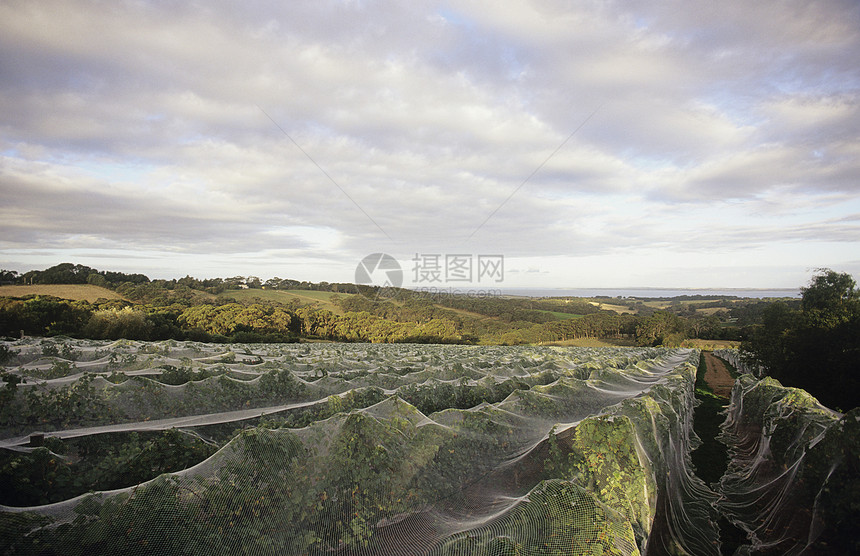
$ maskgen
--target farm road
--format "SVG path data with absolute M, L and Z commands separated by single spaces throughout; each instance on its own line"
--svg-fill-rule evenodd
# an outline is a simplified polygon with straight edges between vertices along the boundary
M 704 379 L 714 394 L 728 399 L 731 395 L 731 391 L 734 384 L 734 380 L 728 370 L 723 361 L 709 352 L 703 352 L 702 354 L 705 359 L 706 369 Z

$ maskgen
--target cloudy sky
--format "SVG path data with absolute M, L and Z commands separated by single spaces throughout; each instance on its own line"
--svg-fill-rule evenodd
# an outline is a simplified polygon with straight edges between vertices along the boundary
M 504 286 L 561 287 L 794 287 L 805 284 L 814 268 L 829 267 L 860 277 L 860 7 L 856 0 L 601 2 L 546 0 L 484 1 L 72 2 L 0 0 L 0 267 L 23 271 L 67 261 L 158 277 L 252 275 L 319 281 L 353 281 L 357 263 L 368 253 L 387 252 L 402 263 L 407 285 L 438 256 L 467 255 L 476 267 L 479 255 L 504 255 Z

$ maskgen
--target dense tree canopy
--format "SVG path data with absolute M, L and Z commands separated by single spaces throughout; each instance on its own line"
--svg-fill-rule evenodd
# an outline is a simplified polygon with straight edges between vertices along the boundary
M 15 277 L 16 281 L 27 284 L 84 284 L 89 283 L 107 287 L 125 282 L 138 283 L 148 282 L 149 278 L 141 274 L 127 274 L 119 272 L 103 272 L 84 265 L 69 263 L 62 263 L 41 271 L 33 270 L 19 276 Z
M 747 360 L 786 385 L 806 389 L 826 405 L 846 410 L 856 407 L 860 401 L 860 321 L 860 294 L 852 277 L 823 268 L 802 291 L 802 302 L 799 310 L 780 302 L 772 304 L 764 311 L 762 322 L 750 339 L 742 344 L 741 348 Z
M 637 337 L 640 345 L 649 345 L 654 346 L 677 342 L 681 335 L 684 329 L 684 324 L 680 317 L 668 311 L 657 311 L 650 317 L 640 323 L 637 327 Z

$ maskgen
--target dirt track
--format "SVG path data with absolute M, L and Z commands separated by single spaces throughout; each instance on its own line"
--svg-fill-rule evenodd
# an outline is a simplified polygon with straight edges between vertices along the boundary
M 706 365 L 706 370 L 704 380 L 716 395 L 728 398 L 730 397 L 734 381 L 724 363 L 724 362 L 709 352 L 703 352 Z

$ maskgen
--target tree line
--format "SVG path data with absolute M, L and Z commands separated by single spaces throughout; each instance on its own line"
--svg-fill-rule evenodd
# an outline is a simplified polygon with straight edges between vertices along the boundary
M 690 335 L 707 336 L 698 323 L 662 310 L 649 317 L 600 311 L 575 318 L 536 322 L 524 320 L 506 322 L 499 319 L 460 314 L 420 298 L 408 299 L 404 302 L 372 301 L 358 295 L 335 299 L 344 311 L 339 315 L 318 306 L 255 300 L 240 302 L 227 298 L 205 299 L 173 298 L 173 303 L 130 302 L 121 300 L 74 301 L 45 296 L 29 295 L 21 298 L 0 298 L 0 336 L 17 337 L 21 335 L 50 336 L 62 335 L 94 339 L 166 340 L 170 339 L 223 342 L 293 342 L 302 337 L 338 341 L 448 343 L 530 344 L 590 338 L 628 339 L 642 345 L 678 345 Z
M 306 338 L 340 341 L 523 344 L 570 341 L 586 338 L 617 339 L 640 345 L 680 345 L 686 338 L 718 339 L 740 339 L 764 315 L 759 303 L 735 303 L 723 300 L 725 309 L 708 316 L 697 314 L 692 305 L 675 304 L 665 311 L 644 306 L 641 300 L 610 299 L 611 303 L 633 307 L 637 315 L 604 310 L 586 300 L 574 298 L 473 297 L 452 295 L 433 295 L 409 290 L 324 282 L 317 284 L 274 278 L 264 281 L 252 276 L 234 278 L 154 280 L 142 275 L 100 271 L 83 265 L 64 263 L 42 271 L 32 271 L 16 277 L 17 283 L 89 283 L 112 289 L 126 299 L 90 303 L 39 296 L 0 299 L 0 333 L 8 336 L 31 335 L 62 335 L 99 339 L 129 338 L 143 340 L 188 339 L 203 341 L 286 342 Z M 314 305 L 302 305 L 297 301 L 282 303 L 258 300 L 237 302 L 224 293 L 238 288 L 300 288 L 343 293 L 331 298 L 339 307 L 337 314 Z M 744 326 L 726 326 L 731 319 Z M 703 299 L 694 301 L 713 303 L 721 301 Z M 13 273 L 0 271 L 6 277 Z
M 352 293 L 359 293 L 360 286 L 352 284 L 323 282 L 317 283 L 274 277 L 264 281 L 257 276 L 238 276 L 223 278 L 198 279 L 188 275 L 183 278 L 166 280 L 152 280 L 144 274 L 129 274 L 111 271 L 101 271 L 85 265 L 70 263 L 62 263 L 43 270 L 32 270 L 22 274 L 12 270 L 0 269 L 0 284 L 90 284 L 113 289 L 122 286 L 126 287 L 153 284 L 156 288 L 169 291 L 186 289 L 197 290 L 216 295 L 229 290 L 244 289 L 267 289 L 286 290 L 290 289 Z

